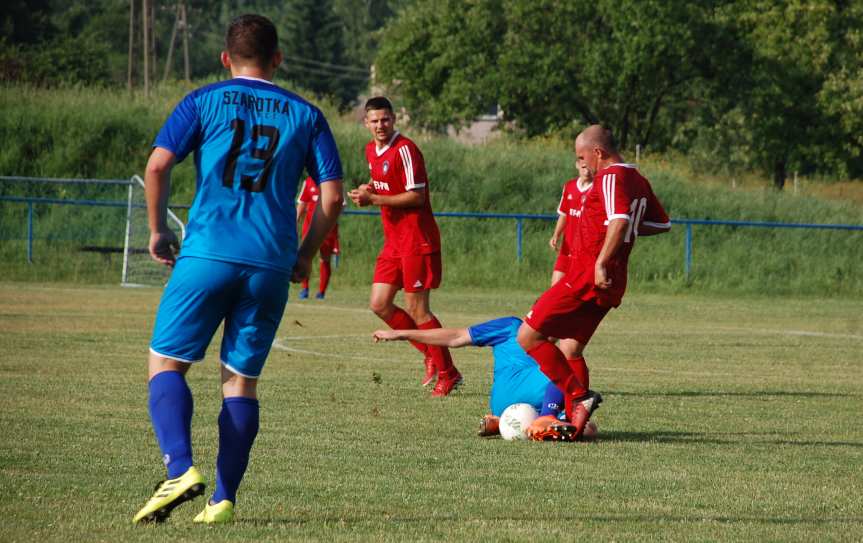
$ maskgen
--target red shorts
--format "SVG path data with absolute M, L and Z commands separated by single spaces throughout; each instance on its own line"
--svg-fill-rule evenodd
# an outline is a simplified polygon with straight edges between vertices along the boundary
M 573 338 L 585 346 L 610 308 L 601 307 L 592 301 L 585 301 L 580 298 L 580 292 L 569 285 L 565 277 L 540 296 L 526 316 L 525 322 L 533 328 L 548 337 L 562 338 Z
M 571 256 L 560 251 L 554 265 L 553 271 L 557 271 L 567 273 L 569 270 L 571 262 Z
M 442 267 L 441 252 L 429 254 L 398 257 L 386 257 L 379 255 L 377 259 L 374 274 L 373 283 L 382 283 L 394 285 L 402 288 L 407 292 L 419 292 L 439 287 L 442 277 Z

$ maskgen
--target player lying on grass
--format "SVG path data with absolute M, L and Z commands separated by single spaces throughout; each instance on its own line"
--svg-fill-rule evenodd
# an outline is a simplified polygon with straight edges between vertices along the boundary
M 465 328 L 440 328 L 428 330 L 379 330 L 372 333 L 375 342 L 403 340 L 421 342 L 426 344 L 456 348 L 468 346 L 492 347 L 494 359 L 494 377 L 489 401 L 491 413 L 483 417 L 480 428 L 480 436 L 498 435 L 499 415 L 509 406 L 518 403 L 528 403 L 541 413 L 526 433 L 532 439 L 542 441 L 575 441 L 576 427 L 560 418 L 563 405 L 563 393 L 541 372 L 539 367 L 517 343 L 517 332 L 523 321 L 515 317 L 503 317 Z M 590 438 L 595 436 L 595 426 L 591 425 L 581 438 Z

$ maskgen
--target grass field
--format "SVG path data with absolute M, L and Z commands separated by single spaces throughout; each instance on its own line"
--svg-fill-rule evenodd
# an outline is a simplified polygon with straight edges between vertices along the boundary
M 365 307 L 366 291 L 335 287 L 327 301 L 290 303 L 261 385 L 262 426 L 238 503 L 238 522 L 227 527 L 203 528 L 190 523 L 203 499 L 177 510 L 165 526 L 135 528 L 129 521 L 163 473 L 146 411 L 145 356 L 159 290 L 0 282 L 0 484 L 2 488 L 0 541 L 521 541 L 607 540 L 628 541 L 860 541 L 863 537 L 863 355 L 863 320 L 858 299 L 730 298 L 693 295 L 634 294 L 604 321 L 588 352 L 593 384 L 607 399 L 595 416 L 601 435 L 597 444 L 512 443 L 475 437 L 478 419 L 486 410 L 491 373 L 490 350 L 464 349 L 454 353 L 467 381 L 465 387 L 448 399 L 432 400 L 419 386 L 421 360 L 404 344 L 372 345 L 368 333 L 379 325 Z M 454 326 L 526 311 L 536 293 L 513 291 L 443 291 L 432 298 L 442 322 Z M 189 374 L 196 401 L 193 434 L 197 463 L 213 481 L 218 393 L 217 350 L 210 351 L 208 360 Z

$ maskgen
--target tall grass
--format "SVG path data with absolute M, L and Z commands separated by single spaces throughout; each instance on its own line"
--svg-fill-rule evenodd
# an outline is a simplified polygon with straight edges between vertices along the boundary
M 177 84 L 157 88 L 149 98 L 120 91 L 82 88 L 43 90 L 12 86 L 0 87 L 0 139 L 0 175 L 123 178 L 142 171 L 153 138 L 169 112 L 189 88 Z M 677 227 L 671 234 L 639 240 L 633 256 L 631 288 L 673 291 L 683 289 L 775 294 L 799 293 L 863 296 L 863 232 L 792 230 L 721 227 L 695 227 L 693 272 L 688 281 L 683 277 L 683 230 Z M 503 138 L 479 147 L 469 147 L 446 138 L 413 133 L 408 126 L 405 133 L 417 140 L 424 154 L 431 182 L 433 207 L 437 210 L 509 213 L 554 213 L 563 181 L 574 175 L 573 157 L 568 143 L 554 140 L 525 141 Z M 790 222 L 863 224 L 863 209 L 859 205 L 761 189 L 733 190 L 719 184 L 693 182 L 680 174 L 686 170 L 656 156 L 639 164 L 672 217 Z M 479 288 L 519 285 L 538 292 L 547 282 L 554 256 L 546 245 L 553 224 L 544 220 L 525 223 L 523 261 L 516 261 L 515 223 L 509 221 L 444 218 L 439 220 L 444 242 L 445 285 Z M 3 203 L 0 213 L 0 253 L 4 258 L 4 276 L 16 279 L 74 279 L 102 282 L 105 277 L 119 277 L 118 260 L 95 255 L 65 254 L 65 250 L 43 251 L 36 266 L 23 265 L 20 204 Z M 372 263 L 382 241 L 378 218 L 351 216 L 341 220 L 343 254 L 335 280 L 353 284 L 370 282 Z M 355 119 L 340 118 L 329 104 L 322 103 L 340 147 L 348 187 L 366 180 L 368 173 L 362 150 L 369 136 Z M 92 216 L 85 212 L 60 214 L 57 207 L 40 209 L 37 224 L 44 230 L 53 223 L 74 237 L 93 228 Z M 189 204 L 194 196 L 194 170 L 190 159 L 174 169 L 172 203 Z M 0 194 L 18 190 L 0 182 Z M 42 188 L 38 190 L 66 190 L 66 197 L 76 196 L 67 188 Z M 90 264 L 75 264 L 76 273 L 69 266 L 80 259 Z

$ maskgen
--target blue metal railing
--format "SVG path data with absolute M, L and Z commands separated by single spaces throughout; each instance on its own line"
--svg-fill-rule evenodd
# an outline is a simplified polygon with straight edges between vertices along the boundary
M 685 225 L 684 242 L 684 274 L 687 279 L 691 275 L 693 252 L 693 225 L 724 226 L 767 228 L 821 229 L 863 231 L 863 225 L 833 224 L 803 223 L 786 223 L 763 221 L 710 220 L 706 219 L 671 219 L 672 225 Z M 518 261 L 522 261 L 523 251 L 523 220 L 557 220 L 558 216 L 553 214 L 509 214 L 462 212 L 434 212 L 435 217 L 456 217 L 490 219 L 508 219 L 516 221 L 516 252 Z M 378 215 L 378 212 L 361 210 L 345 210 L 343 214 L 364 215 Z
M 863 225 L 803 223 L 786 223 L 765 221 L 713 220 L 705 219 L 672 219 L 672 225 L 684 225 L 684 272 L 686 279 L 691 275 L 693 255 L 693 225 L 793 229 L 806 229 L 863 231 Z M 28 204 L 27 223 L 27 254 L 28 262 L 32 262 L 32 251 L 34 232 L 34 215 L 33 208 L 34 204 L 126 207 L 128 202 L 120 201 L 82 199 L 67 199 L 39 197 L 6 196 L 0 195 L 0 201 L 5 201 Z M 447 217 L 456 218 L 514 220 L 516 224 L 516 258 L 520 262 L 523 258 L 524 221 L 532 220 L 555 221 L 559 216 L 555 214 L 524 214 L 461 212 L 434 212 L 435 217 Z M 46 179 L 0 176 L 0 181 L 7 180 L 55 183 L 129 185 L 131 180 L 90 180 L 68 179 Z M 378 216 L 380 211 L 354 209 L 345 209 L 343 215 Z M 189 205 L 172 205 L 174 209 L 190 209 Z

